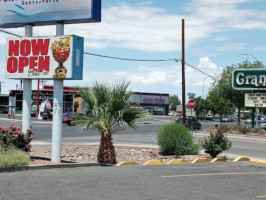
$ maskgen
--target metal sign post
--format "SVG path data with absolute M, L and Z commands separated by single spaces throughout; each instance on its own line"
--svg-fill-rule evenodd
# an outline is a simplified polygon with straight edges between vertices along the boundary
M 62 121 L 63 101 L 63 80 L 59 79 L 54 79 L 54 89 L 53 96 L 54 94 L 53 105 L 53 117 L 52 136 L 52 152 L 51 161 L 55 163 L 60 163 L 61 161 L 61 153 L 62 133 Z M 58 23 L 56 26 L 56 35 L 64 35 L 64 25 Z
M 23 99 L 22 123 L 22 130 L 25 134 L 27 131 L 27 130 L 31 128 L 31 104 L 32 86 L 32 80 L 30 79 L 23 79 Z M 26 25 L 25 28 L 25 36 L 27 37 L 31 37 L 33 34 L 33 27 L 30 25 Z

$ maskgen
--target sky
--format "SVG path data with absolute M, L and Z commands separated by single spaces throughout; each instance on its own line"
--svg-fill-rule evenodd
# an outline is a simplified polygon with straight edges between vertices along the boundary
M 232 0 L 228 1 L 222 0 L 132 0 L 102 0 L 102 22 L 70 25 L 65 25 L 65 35 L 75 34 L 85 38 L 85 52 L 115 57 L 139 59 L 181 59 L 181 20 L 185 19 L 185 61 L 189 64 L 212 76 L 217 77 L 226 66 L 241 63 L 246 60 L 253 62 L 257 59 L 266 65 L 266 0 Z M 125 80 L 131 82 L 130 89 L 137 92 L 165 93 L 172 95 L 177 94 L 181 100 L 182 90 L 181 63 L 174 60 L 163 62 L 125 61 L 87 55 L 84 55 L 83 81 L 64 81 L 64 86 L 84 86 L 91 87 L 95 81 L 101 81 L 112 83 Z M 206 97 L 211 86 L 212 78 L 186 65 L 186 93 L 194 93 L 198 96 Z M 5 79 L 5 57 L 6 39 L 13 36 L 0 32 L 0 80 L 2 84 L 2 93 L 8 94 L 9 90 L 15 89 L 19 81 L 15 80 Z M 33 36 L 46 36 L 55 35 L 55 26 L 40 26 L 33 29 Z M 24 28 L 9 28 L 4 30 L 24 36 Z M 37 89 L 37 81 L 33 81 L 33 89 Z M 46 85 L 53 85 L 53 81 L 47 81 Z

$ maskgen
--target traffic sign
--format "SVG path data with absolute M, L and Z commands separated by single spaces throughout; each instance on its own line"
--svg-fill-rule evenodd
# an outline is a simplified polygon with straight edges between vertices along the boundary
M 188 102 L 188 106 L 191 110 L 192 109 L 196 106 L 196 102 L 192 99 L 191 98 Z
M 196 94 L 194 93 L 190 93 L 186 94 L 189 96 L 189 99 L 194 99 Z

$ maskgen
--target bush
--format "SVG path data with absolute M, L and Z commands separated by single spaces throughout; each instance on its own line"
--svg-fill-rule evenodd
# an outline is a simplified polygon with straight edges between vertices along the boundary
M 8 150 L 2 149 L 0 147 L 0 167 L 20 166 L 21 166 L 29 164 L 30 158 L 27 154 L 27 153 L 21 150 L 14 148 L 9 148 Z
M 232 142 L 228 140 L 226 136 L 224 134 L 222 127 L 221 127 L 215 132 L 217 133 L 213 133 L 210 129 L 210 136 L 204 138 L 204 141 L 202 141 L 202 145 L 205 150 L 205 153 L 207 153 L 211 155 L 214 158 L 221 153 L 226 150 L 230 149 L 232 145 Z
M 15 127 L 14 125 L 10 125 L 7 129 L 0 126 L 0 144 L 2 148 L 2 150 L 7 150 L 11 147 L 13 146 L 26 152 L 27 152 L 30 150 L 31 146 L 30 142 L 34 139 L 34 135 L 32 131 L 28 129 L 26 133 L 22 132 L 20 128 Z
M 172 123 L 174 124 L 170 124 L 162 126 L 157 135 L 158 145 L 160 146 L 160 150 L 163 155 L 186 155 L 197 154 L 199 150 L 199 145 L 193 143 L 193 138 L 192 134 L 188 128 L 187 128 L 182 124 L 176 123 Z

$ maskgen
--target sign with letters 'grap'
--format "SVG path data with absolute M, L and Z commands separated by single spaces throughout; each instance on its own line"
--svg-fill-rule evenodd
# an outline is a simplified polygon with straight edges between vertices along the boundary
M 6 62 L 6 78 L 15 79 L 63 79 L 82 80 L 83 76 L 83 60 L 84 38 L 78 36 L 72 35 L 68 35 L 66 36 L 40 37 L 27 37 L 15 38 L 7 39 Z

